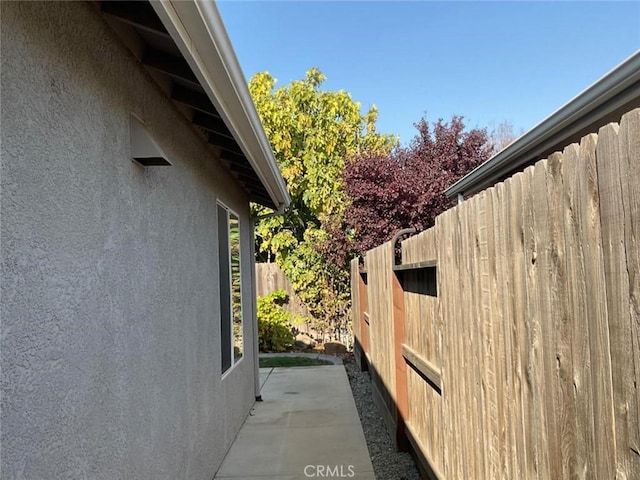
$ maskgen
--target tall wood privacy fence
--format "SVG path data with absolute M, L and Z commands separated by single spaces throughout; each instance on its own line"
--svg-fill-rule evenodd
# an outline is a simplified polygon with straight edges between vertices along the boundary
M 363 366 L 371 370 L 375 396 L 400 447 L 407 439 L 432 477 L 453 479 L 526 478 L 563 478 L 640 479 L 640 109 L 624 115 L 620 125 L 612 124 L 517 174 L 439 216 L 433 228 L 402 242 L 402 264 L 394 267 L 394 247 L 388 242 L 366 253 L 363 271 L 356 258 L 351 263 L 354 331 Z
M 307 308 L 297 295 L 291 283 L 276 263 L 256 263 L 256 293 L 258 297 L 266 296 L 280 289 L 285 290 L 289 298 L 289 303 L 283 306 L 289 313 L 301 315 L 305 316 L 309 316 Z

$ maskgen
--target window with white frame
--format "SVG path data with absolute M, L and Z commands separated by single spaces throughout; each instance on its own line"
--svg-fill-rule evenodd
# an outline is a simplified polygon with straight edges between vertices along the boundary
M 241 283 L 241 258 L 239 217 L 232 211 L 222 204 L 218 204 L 219 265 L 221 319 L 221 361 L 223 374 L 242 358 L 243 352 L 242 292 Z

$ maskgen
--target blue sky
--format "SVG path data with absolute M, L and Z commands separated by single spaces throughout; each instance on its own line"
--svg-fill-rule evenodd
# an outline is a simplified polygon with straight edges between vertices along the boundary
M 403 144 L 415 135 L 413 124 L 426 114 L 429 121 L 463 114 L 469 127 L 494 127 L 504 120 L 512 123 L 516 133 L 528 130 L 640 48 L 640 2 L 509 2 L 355 1 L 239 1 L 219 0 L 218 6 L 246 77 L 260 71 L 269 71 L 282 86 L 302 77 L 309 68 L 317 66 L 328 78 L 324 88 L 348 91 L 365 109 L 373 103 L 379 107 L 378 131 L 400 135 Z

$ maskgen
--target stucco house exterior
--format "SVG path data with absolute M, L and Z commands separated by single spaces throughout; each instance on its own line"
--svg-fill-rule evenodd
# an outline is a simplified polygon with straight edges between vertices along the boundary
M 212 479 L 258 394 L 252 222 L 249 201 L 282 210 L 290 201 L 218 11 L 212 2 L 175 1 L 149 2 L 1 2 L 1 382 L 1 479 Z

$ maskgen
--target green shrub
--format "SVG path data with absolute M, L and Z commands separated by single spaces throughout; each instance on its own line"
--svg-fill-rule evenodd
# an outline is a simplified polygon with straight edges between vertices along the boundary
M 290 314 L 282 307 L 290 300 L 284 290 L 278 290 L 266 296 L 258 298 L 257 306 L 259 344 L 260 352 L 278 352 L 285 351 L 293 345 L 294 336 L 290 326 L 304 320 L 302 316 Z

